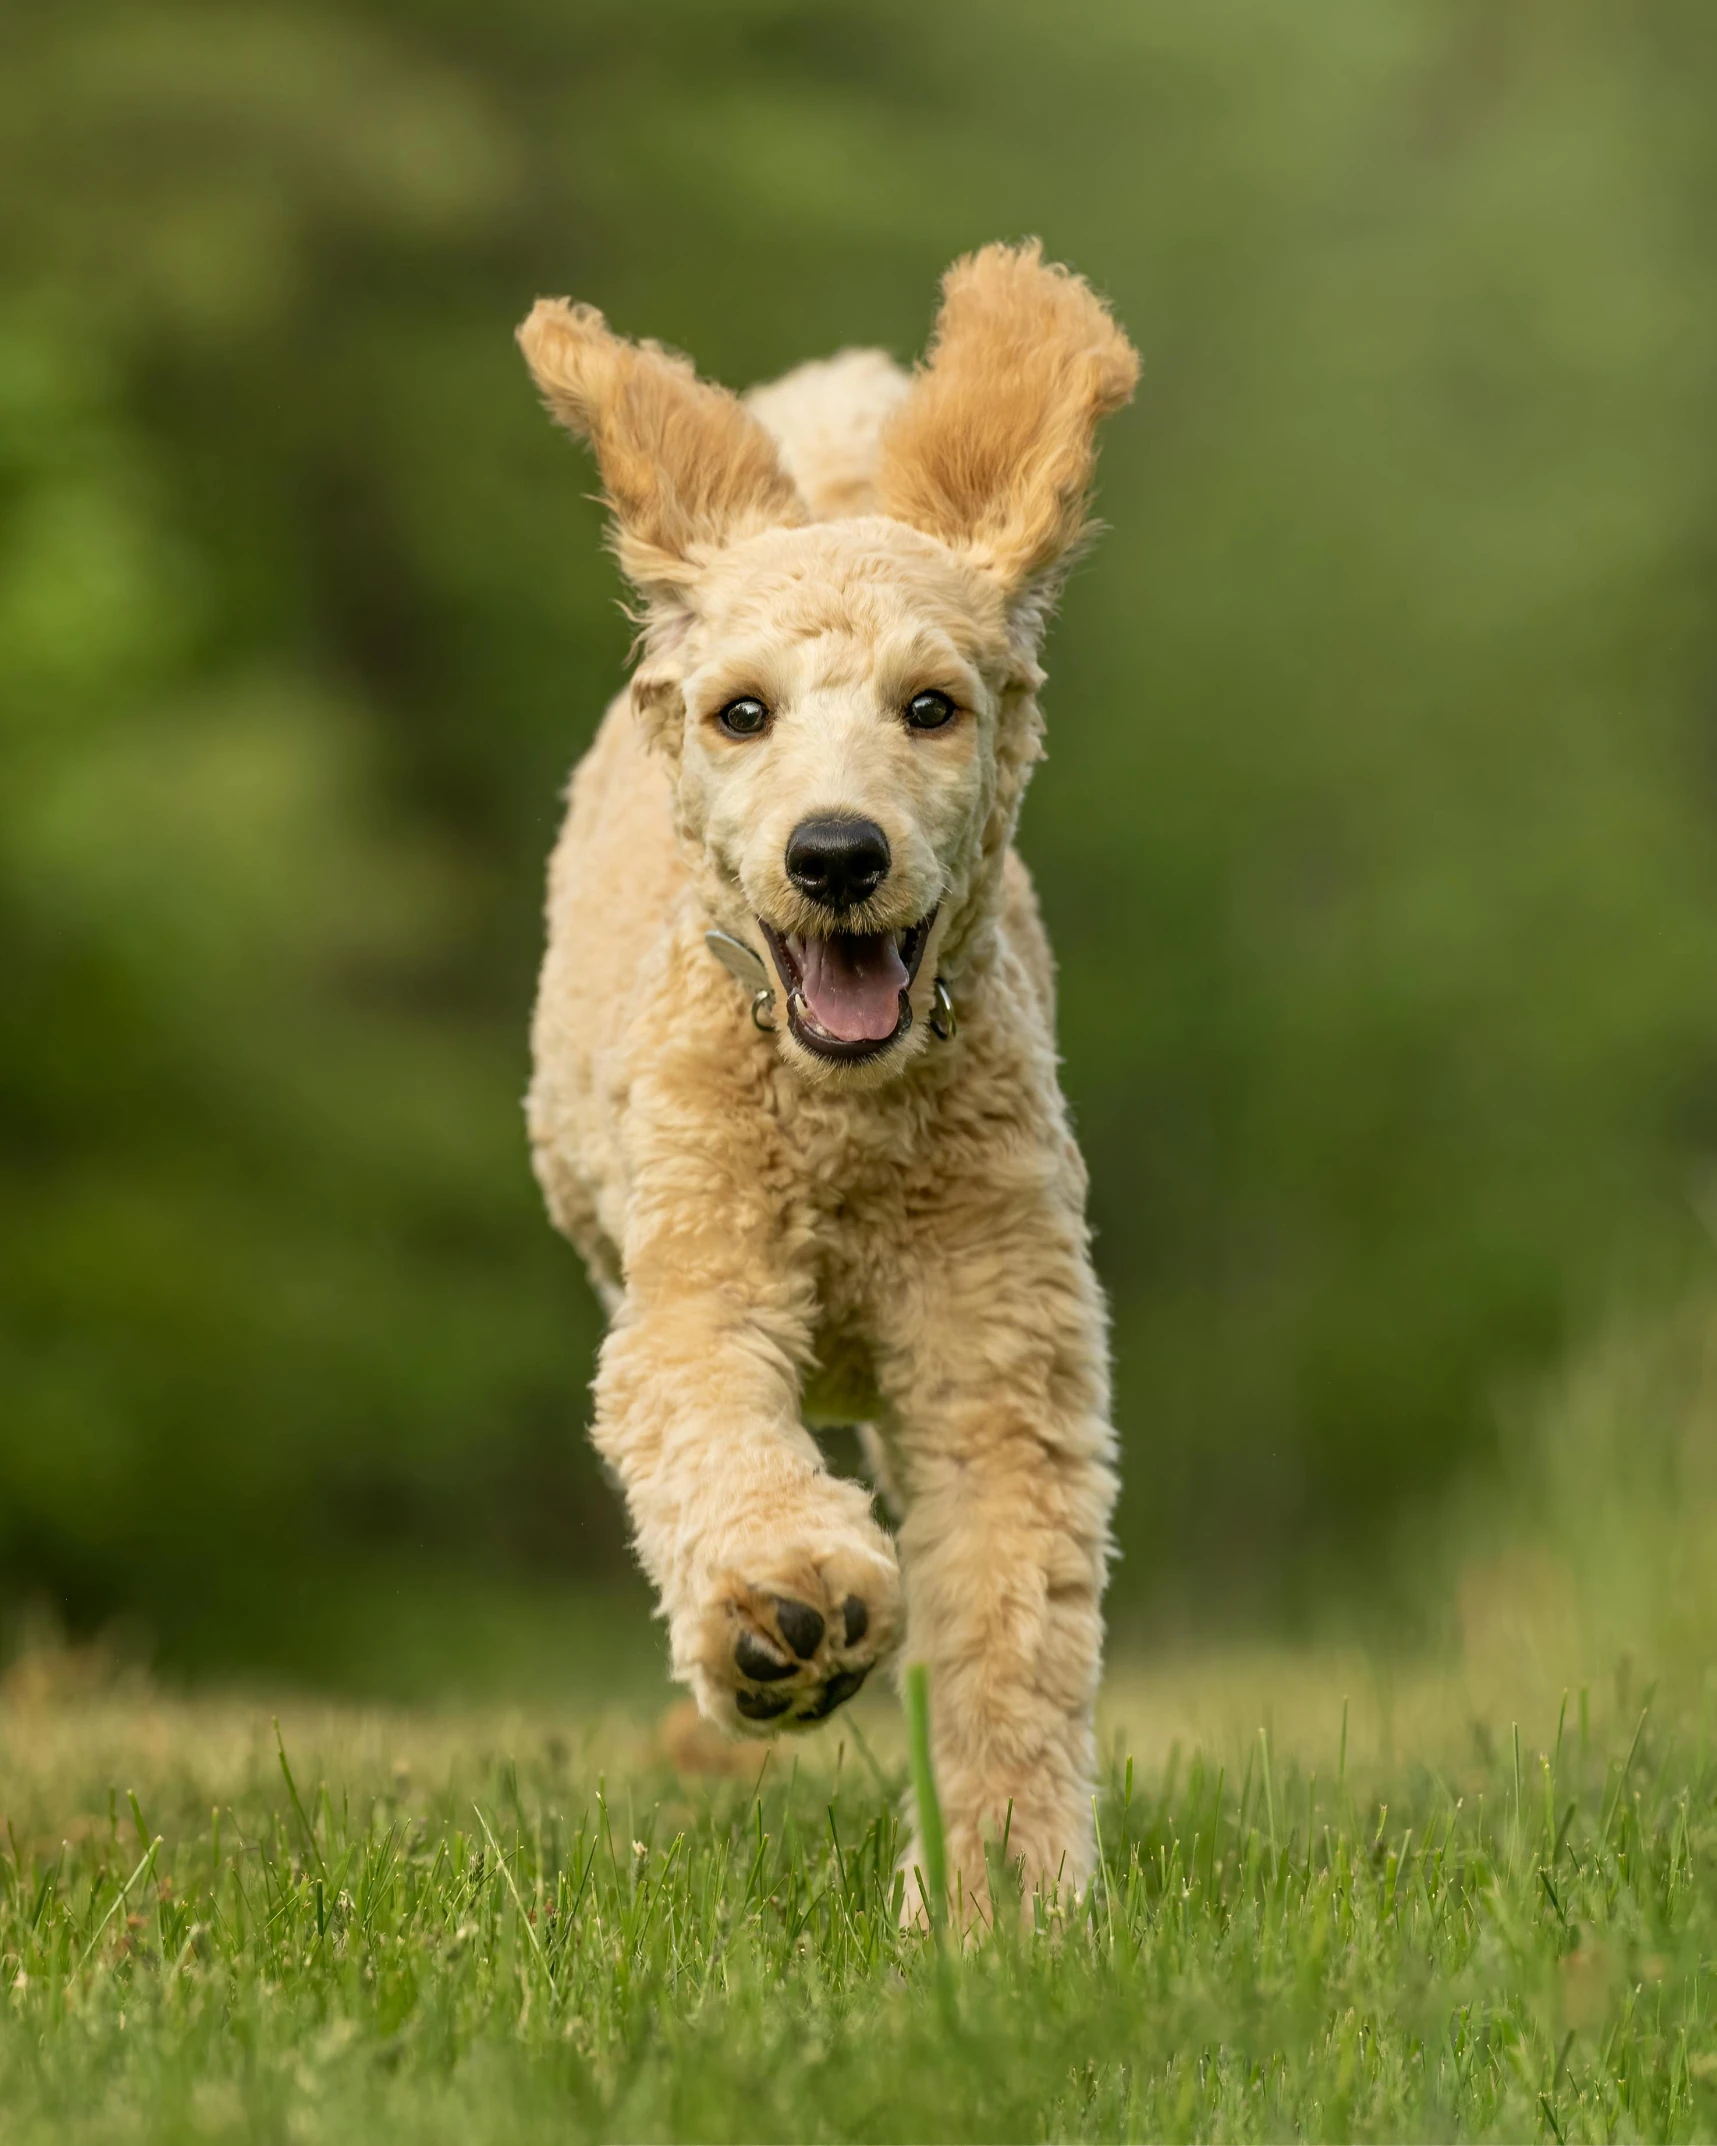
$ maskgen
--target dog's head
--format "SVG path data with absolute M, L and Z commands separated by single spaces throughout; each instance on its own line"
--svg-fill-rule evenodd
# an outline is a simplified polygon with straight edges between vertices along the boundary
M 949 270 L 933 351 L 873 440 L 867 481 L 846 487 L 840 519 L 816 519 L 763 421 L 727 390 L 699 381 L 683 359 L 615 337 L 595 310 L 542 300 L 519 330 L 522 348 L 553 414 L 595 448 L 622 568 L 641 598 L 644 657 L 633 683 L 634 705 L 672 770 L 679 826 L 712 923 L 752 946 L 764 940 L 788 1009 L 781 1046 L 806 1072 L 884 1079 L 923 1047 L 934 975 L 957 970 L 995 910 L 1002 864 L 1039 738 L 1037 645 L 1062 575 L 1086 533 L 1096 422 L 1131 396 L 1137 356 L 1090 287 L 1030 246 L 987 248 Z

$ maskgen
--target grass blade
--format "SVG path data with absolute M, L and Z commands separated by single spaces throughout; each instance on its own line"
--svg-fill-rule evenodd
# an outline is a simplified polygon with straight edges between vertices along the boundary
M 521 1926 L 538 1960 L 538 1964 L 546 1969 L 547 1965 L 539 1935 L 525 1907 L 516 1882 L 486 1817 L 479 1806 L 474 1803 L 472 1807 L 493 1853 L 497 1867 L 513 1898 Z
M 278 1719 L 276 1716 L 273 1722 L 281 1771 L 287 1786 L 292 1808 L 322 1876 L 326 1882 L 327 1871 L 321 1848 L 300 1797 L 287 1757 Z
M 923 1853 L 921 1888 L 928 1888 L 926 1906 L 933 1930 L 940 1932 L 947 1915 L 947 1873 L 945 1835 L 931 1752 L 929 1674 L 927 1664 L 915 1663 L 907 1668 L 905 1684 L 910 1773 Z
M 161 1844 L 161 1837 L 156 1837 L 150 1844 L 143 1856 L 119 1890 L 84 1949 L 77 1963 L 78 1973 L 87 1964 L 110 1923 L 138 1881 L 153 1864 Z

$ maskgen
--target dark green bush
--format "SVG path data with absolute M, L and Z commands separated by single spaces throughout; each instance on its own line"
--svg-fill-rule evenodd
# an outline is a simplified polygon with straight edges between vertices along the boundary
M 1407 1501 L 1485 1451 L 1489 1394 L 1684 1221 L 1717 1100 L 1717 901 L 1711 573 L 1717 538 L 1717 263 L 1709 239 L 1717 52 L 1702 8 L 1168 5 L 585 4 L 96 5 L 15 10 L 0 78 L 0 1532 L 0 1594 L 58 1593 L 79 1617 L 135 1606 L 176 1632 L 220 1625 L 261 1566 L 383 1559 L 611 1576 L 622 1531 L 579 1437 L 595 1312 L 537 1208 L 517 1123 L 541 868 L 564 772 L 621 672 L 626 639 L 583 465 L 534 408 L 508 330 L 538 291 L 570 289 L 738 382 L 853 340 L 917 348 L 944 260 L 983 238 L 1034 230 L 1112 293 L 1147 359 L 1138 409 L 1112 429 L 1102 501 L 1114 532 L 1073 586 L 1050 656 L 1052 745 L 1025 827 L 1064 965 L 1063 1033 L 1116 1314 L 1133 1601 L 1167 1574 L 1273 1570 L 1309 1541 L 1361 1546 Z

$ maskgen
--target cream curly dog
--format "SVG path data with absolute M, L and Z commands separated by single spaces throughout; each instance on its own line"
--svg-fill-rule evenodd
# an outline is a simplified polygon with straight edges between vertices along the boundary
M 552 1218 L 585 1256 L 612 1318 L 596 1377 L 594 1441 L 619 1477 L 670 1631 L 673 1669 L 712 1721 L 762 1735 L 823 1720 L 897 1647 L 928 1663 L 951 1867 L 973 1908 L 986 1899 L 984 1841 L 1003 1836 L 1030 1885 L 1083 1884 L 1092 1864 L 1093 1713 L 1114 1475 L 1104 1308 L 1089 1256 L 1084 1173 L 1057 1081 L 1051 957 L 1013 830 L 1041 738 L 1039 644 L 1063 571 L 1086 532 L 1096 421 L 1128 400 L 1138 372 L 1134 350 L 1088 285 L 1029 246 L 985 248 L 948 272 L 932 356 L 912 377 L 871 351 L 808 366 L 741 401 L 654 344 L 621 341 L 590 307 L 539 301 L 518 338 L 552 414 L 595 448 L 621 568 L 640 598 L 642 661 L 576 773 L 552 872 L 528 1122 Z M 805 1421 L 859 1421 L 899 1539 L 879 1527 L 863 1487 L 829 1472 Z

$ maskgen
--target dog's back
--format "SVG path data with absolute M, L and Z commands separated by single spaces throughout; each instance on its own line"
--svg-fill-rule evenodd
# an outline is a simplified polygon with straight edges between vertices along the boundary
M 881 429 L 909 392 L 910 378 L 884 351 L 854 348 L 801 366 L 777 381 L 751 389 L 743 400 L 777 443 L 780 459 L 815 520 L 832 520 L 876 511 L 875 480 Z

